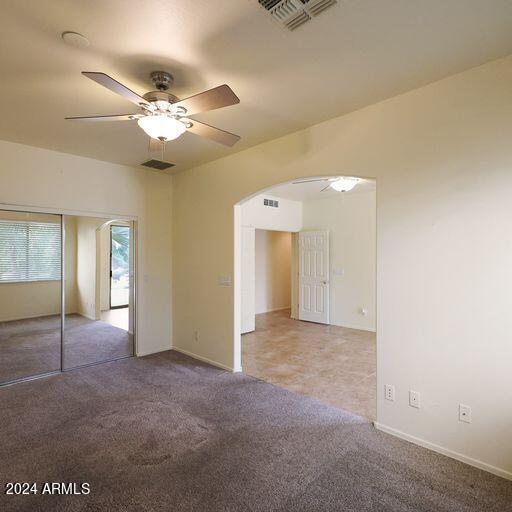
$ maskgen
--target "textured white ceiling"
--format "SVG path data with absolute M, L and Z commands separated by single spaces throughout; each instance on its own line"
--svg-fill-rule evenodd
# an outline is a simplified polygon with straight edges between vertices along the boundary
M 243 140 L 231 150 L 188 133 L 168 146 L 166 158 L 177 164 L 176 172 L 286 134 L 392 96 L 493 59 L 512 53 L 512 2 L 508 0 L 340 0 L 337 5 L 293 32 L 283 29 L 253 0 L 87 0 L 20 0 L 2 3 L 0 21 L 0 65 L 1 139 L 32 145 L 134 166 L 148 158 L 147 138 L 135 123 L 72 124 L 63 120 L 65 116 L 94 115 L 133 112 L 133 105 L 80 75 L 81 70 L 106 72 L 141 94 L 150 89 L 149 72 L 156 69 L 170 70 L 175 76 L 174 94 L 184 97 L 227 82 L 241 99 L 240 105 L 198 115 L 198 119 L 241 135 Z M 60 38 L 65 29 L 79 32 L 89 37 L 91 45 L 84 50 L 65 45 Z

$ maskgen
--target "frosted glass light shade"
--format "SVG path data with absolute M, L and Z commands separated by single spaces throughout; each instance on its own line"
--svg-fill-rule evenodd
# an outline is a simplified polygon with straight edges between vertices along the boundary
M 336 180 L 330 183 L 330 187 L 339 192 L 344 192 L 352 190 L 358 182 L 360 180 L 357 178 L 345 177 L 341 177 Z
M 185 132 L 186 128 L 184 124 L 176 119 L 165 115 L 152 115 L 143 117 L 138 120 L 138 124 L 146 133 L 146 134 L 155 139 L 166 141 L 172 140 L 177 138 Z

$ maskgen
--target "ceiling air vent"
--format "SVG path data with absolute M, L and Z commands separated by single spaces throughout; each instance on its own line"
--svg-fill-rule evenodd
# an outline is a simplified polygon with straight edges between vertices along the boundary
M 264 206 L 267 206 L 277 208 L 279 207 L 279 202 L 276 200 L 264 198 Z
M 293 30 L 311 19 L 330 7 L 337 3 L 337 0 L 258 0 L 261 6 L 267 10 L 272 16 L 276 20 L 282 24 L 290 30 Z
M 175 166 L 175 164 L 167 162 L 154 159 L 152 159 L 147 161 L 140 164 L 142 166 L 143 166 L 154 169 L 161 170 L 165 170 Z

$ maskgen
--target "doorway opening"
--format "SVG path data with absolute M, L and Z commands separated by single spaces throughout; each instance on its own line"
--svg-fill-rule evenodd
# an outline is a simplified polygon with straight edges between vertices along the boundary
M 298 393 L 312 397 L 370 420 L 376 420 L 376 184 L 375 180 L 350 178 L 356 185 L 340 191 L 330 184 L 339 185 L 340 177 L 301 178 L 273 187 L 244 200 L 235 207 L 235 368 L 248 374 Z
M 110 227 L 110 270 L 109 295 L 110 309 L 127 308 L 129 304 L 129 259 L 130 237 L 130 227 L 127 225 L 112 225 Z

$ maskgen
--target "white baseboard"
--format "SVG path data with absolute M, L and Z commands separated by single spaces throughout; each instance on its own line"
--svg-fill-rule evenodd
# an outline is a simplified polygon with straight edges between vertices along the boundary
M 289 306 L 285 306 L 283 307 L 279 307 L 271 309 L 268 309 L 268 310 L 255 313 L 256 315 L 279 311 L 291 309 L 291 307 Z
M 345 324 L 330 322 L 330 325 L 332 325 L 351 329 L 367 331 L 367 332 L 371 332 L 375 333 L 377 329 L 373 328 L 369 328 L 365 326 L 361 326 L 349 324 L 343 323 Z
M 240 372 L 242 369 L 235 369 L 218 362 L 202 356 L 196 354 L 180 348 L 176 347 L 172 347 L 172 350 L 174 350 L 188 356 L 201 361 L 212 365 L 231 372 Z
M 136 357 L 143 357 L 149 355 L 158 353 L 170 350 L 172 350 L 172 347 L 170 346 L 166 346 L 168 347 L 164 347 L 152 350 L 145 351 L 141 351 L 136 353 Z
M 61 312 L 59 310 L 58 312 L 52 313 L 46 313 L 30 315 L 18 317 L 9 318 L 5 319 L 0 319 L 0 322 L 4 322 L 24 320 L 42 318 L 52 316 L 56 316 L 60 317 L 61 316 Z M 71 311 L 69 311 L 65 313 L 65 315 L 66 316 L 77 314 L 82 316 L 86 316 L 79 313 Z
M 50 316 L 56 316 L 60 317 L 61 314 L 59 310 L 59 312 L 53 313 L 47 313 L 31 315 L 27 315 L 19 317 L 14 317 L 10 318 L 0 319 L 0 322 L 6 322 L 24 320 L 42 318 Z
M 90 315 L 83 313 L 77 313 L 77 314 L 86 318 L 93 321 L 98 321 L 101 319 L 96 319 L 96 318 Z
M 512 472 L 496 467 L 484 462 L 480 461 L 443 447 L 422 439 L 405 433 L 377 422 L 374 423 L 375 428 L 384 432 L 412 443 L 426 448 L 464 463 L 506 479 L 512 480 Z

